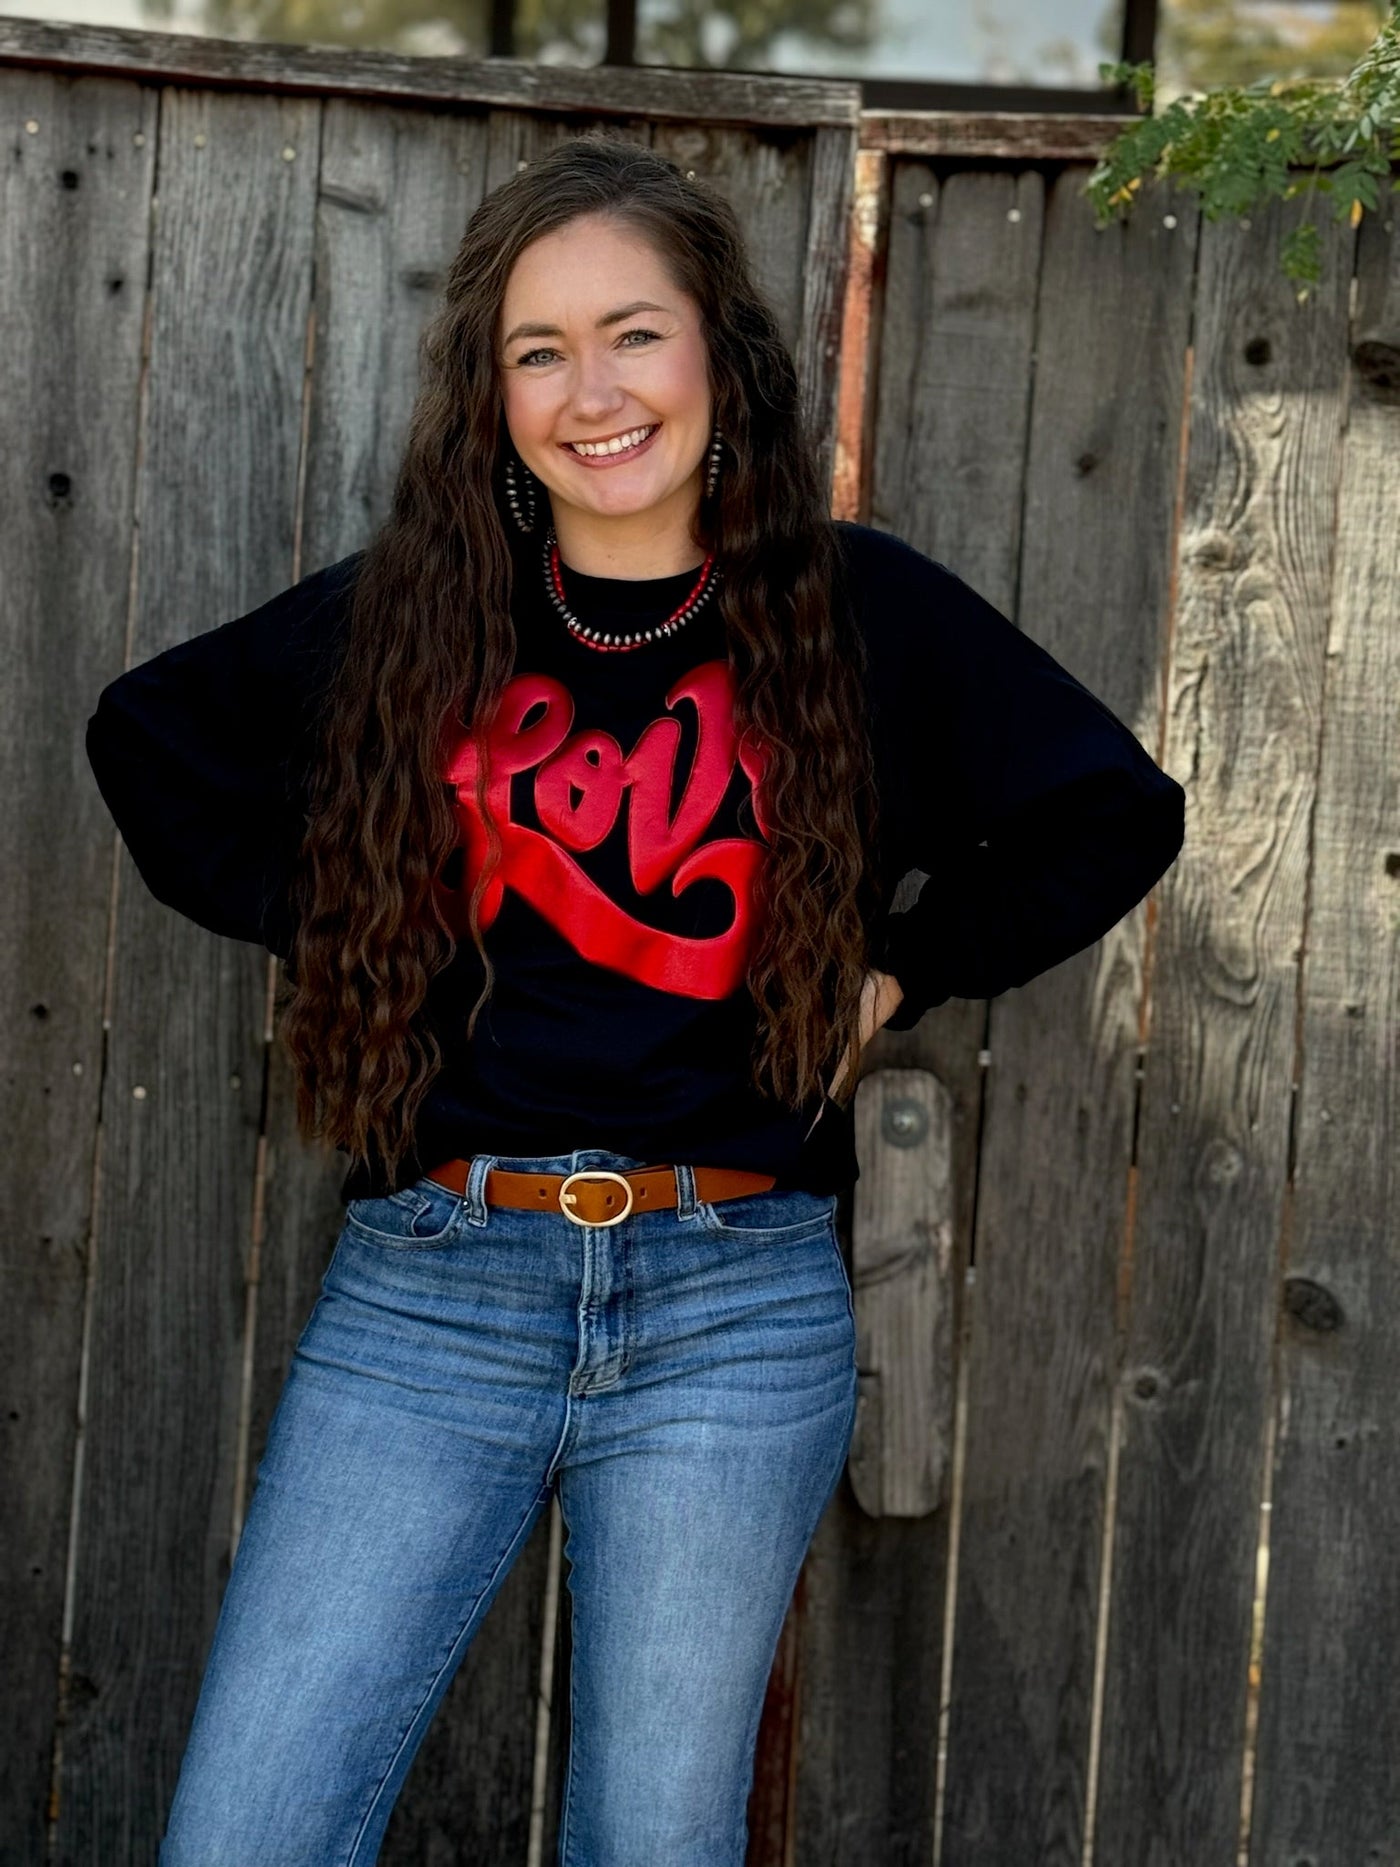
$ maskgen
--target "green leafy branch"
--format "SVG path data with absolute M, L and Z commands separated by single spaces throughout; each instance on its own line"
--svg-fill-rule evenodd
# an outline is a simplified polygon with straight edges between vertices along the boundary
M 1389 18 L 1361 59 L 1343 80 L 1269 79 L 1177 98 L 1159 115 L 1147 115 L 1116 137 L 1084 185 L 1100 226 L 1130 214 L 1146 177 L 1173 177 L 1198 195 L 1205 218 L 1241 217 L 1272 199 L 1289 199 L 1301 192 L 1332 197 L 1333 218 L 1357 226 L 1365 210 L 1378 211 L 1382 189 L 1400 191 L 1391 171 L 1400 134 L 1400 0 L 1393 0 Z M 1301 302 L 1320 278 L 1319 234 L 1311 216 L 1291 230 L 1281 248 L 1281 271 L 1298 285 Z M 1101 63 L 1099 73 L 1107 82 L 1130 85 L 1142 109 L 1151 110 L 1155 83 L 1152 64 Z

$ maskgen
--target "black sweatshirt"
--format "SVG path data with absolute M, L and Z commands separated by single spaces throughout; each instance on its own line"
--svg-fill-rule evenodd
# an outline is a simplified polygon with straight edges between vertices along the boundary
M 795 1112 L 752 1089 L 747 1066 L 757 1010 L 742 980 L 751 929 L 748 888 L 766 846 L 753 810 L 752 773 L 736 755 L 723 627 L 715 596 L 672 634 L 619 653 L 578 642 L 547 597 L 540 544 L 517 543 L 515 671 L 496 716 L 487 764 L 506 850 L 483 906 L 483 933 L 497 976 L 470 1045 L 464 1027 L 483 975 L 463 916 L 452 962 L 433 980 L 426 1009 L 445 1056 L 415 1125 L 415 1152 L 390 1180 L 377 1161 L 346 1171 L 343 1200 L 395 1189 L 453 1156 L 553 1154 L 597 1146 L 647 1161 L 745 1166 L 816 1192 L 842 1192 L 858 1177 L 851 1108 L 820 1097 Z M 868 658 L 881 839 L 880 914 L 871 932 L 871 964 L 896 976 L 905 994 L 888 1027 L 903 1030 L 950 997 L 982 999 L 1021 985 L 1097 941 L 1134 907 L 1175 859 L 1184 837 L 1184 792 L 1104 703 L 951 570 L 879 530 L 844 522 L 836 526 Z M 131 857 L 153 895 L 209 930 L 289 955 L 293 929 L 288 887 L 304 827 L 313 708 L 344 644 L 357 552 L 233 620 L 168 649 L 107 685 L 86 728 L 87 758 Z M 614 631 L 652 624 L 685 600 L 696 572 L 636 582 L 587 576 L 564 565 L 566 601 L 586 624 Z M 483 849 L 465 749 L 443 774 L 457 789 L 462 845 L 441 876 L 462 908 Z M 911 909 L 889 914 L 894 887 L 911 868 L 928 877 Z

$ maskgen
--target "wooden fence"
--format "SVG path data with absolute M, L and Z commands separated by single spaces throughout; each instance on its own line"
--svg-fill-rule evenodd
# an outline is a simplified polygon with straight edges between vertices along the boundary
M 1400 1862 L 1400 1703 L 1389 1670 L 1400 1632 L 1400 1244 L 1394 1051 L 1400 1004 L 1400 244 L 1388 219 L 1323 229 L 1323 284 L 1299 307 L 1275 260 L 1297 202 L 1237 227 L 1153 190 L 1130 223 L 1096 232 L 1080 190 L 1108 122 L 861 114 L 853 85 L 646 70 L 589 72 L 215 41 L 0 20 L 9 151 L 0 192 L 0 389 L 6 414 L 0 735 L 5 876 L 0 916 L 4 1254 L 5 1550 L 2 1859 L 18 1863 L 152 1862 L 265 1429 L 341 1221 L 337 1181 L 296 1141 L 290 1084 L 268 1027 L 275 961 L 172 916 L 140 887 L 86 769 L 81 731 L 100 687 L 123 667 L 233 615 L 364 542 L 384 511 L 415 387 L 415 342 L 474 203 L 532 152 L 595 121 L 666 150 L 731 194 L 800 367 L 841 512 L 890 528 L 957 569 L 1101 694 L 1189 792 L 1186 849 L 1149 901 L 1093 950 L 989 1004 L 953 1002 L 870 1048 L 857 1101 L 862 1176 L 843 1221 L 856 1281 L 862 1402 L 849 1464 L 799 1581 L 769 1688 L 751 1806 L 753 1867 L 1342 1866 Z M 569 1632 L 556 1507 L 517 1562 L 419 1752 L 380 1858 L 548 1867 L 567 1737 Z

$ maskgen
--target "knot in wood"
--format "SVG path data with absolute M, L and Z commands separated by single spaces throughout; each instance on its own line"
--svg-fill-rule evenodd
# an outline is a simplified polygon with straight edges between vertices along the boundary
M 1284 1282 L 1284 1306 L 1289 1316 L 1302 1327 L 1321 1333 L 1336 1332 L 1342 1325 L 1344 1317 L 1340 1303 L 1334 1293 L 1316 1281 L 1302 1276 L 1289 1276 Z

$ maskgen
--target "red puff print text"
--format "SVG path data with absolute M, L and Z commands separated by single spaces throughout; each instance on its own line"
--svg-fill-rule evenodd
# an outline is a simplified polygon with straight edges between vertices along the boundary
M 523 672 L 509 680 L 487 732 L 486 797 L 502 837 L 501 861 L 485 887 L 480 909 L 483 931 L 496 919 L 507 886 L 524 898 L 591 963 L 610 967 L 659 990 L 702 999 L 721 999 L 738 988 L 746 969 L 754 923 L 752 885 L 767 851 L 766 842 L 731 837 L 702 842 L 727 790 L 737 762 L 749 780 L 755 822 L 761 838 L 769 835 L 758 795 L 764 764 L 761 746 L 738 740 L 733 719 L 733 675 L 726 662 L 715 660 L 696 666 L 674 684 L 665 696 L 668 711 L 687 698 L 697 708 L 699 729 L 695 755 L 673 818 L 669 813 L 682 726 L 673 711 L 648 723 L 627 755 L 612 734 L 587 728 L 572 734 L 574 699 L 562 682 L 543 673 Z M 728 930 L 707 939 L 676 935 L 639 921 L 605 893 L 569 852 L 596 848 L 613 829 L 626 798 L 627 850 L 633 886 L 644 897 L 669 879 L 673 897 L 701 878 L 719 879 L 732 893 L 735 914 Z M 465 735 L 449 757 L 445 781 L 455 786 L 465 856 L 460 887 L 444 904 L 461 934 L 466 932 L 466 902 L 488 852 L 486 829 L 475 807 L 476 747 Z M 510 820 L 511 778 L 531 769 L 534 773 L 534 805 L 542 830 Z M 525 726 L 526 715 L 543 704 L 541 716 Z

